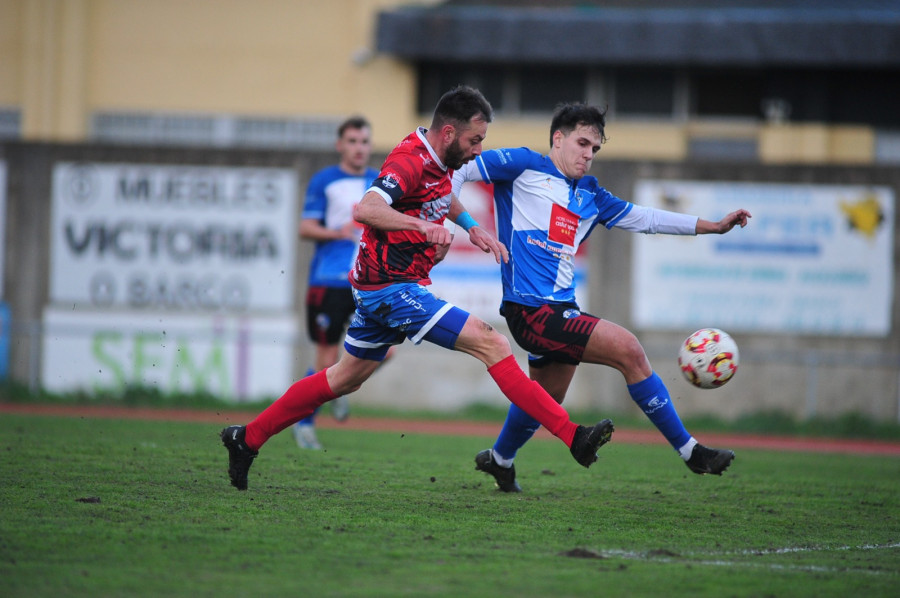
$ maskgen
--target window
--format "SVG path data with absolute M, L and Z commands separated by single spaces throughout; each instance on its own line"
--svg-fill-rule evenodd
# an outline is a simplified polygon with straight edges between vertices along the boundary
M 583 68 L 573 67 L 526 67 L 520 71 L 520 107 L 522 112 L 540 112 L 550 114 L 560 102 L 578 102 L 585 101 L 586 94 L 587 70 Z
M 564 101 L 584 101 L 586 94 L 587 69 L 575 67 L 556 67 L 532 66 L 516 67 L 447 65 L 432 63 L 421 63 L 418 68 L 418 86 L 417 109 L 420 114 L 430 114 L 442 94 L 460 84 L 470 85 L 479 89 L 491 103 L 495 111 L 515 115 L 522 113 L 551 113 L 557 104 Z
M 900 111 L 897 106 L 898 94 L 895 88 L 900 75 L 897 71 L 872 70 L 870 71 L 838 71 L 829 78 L 829 94 L 830 100 L 829 121 L 839 123 L 868 123 L 878 127 L 893 128 L 900 127 Z
M 733 117 L 758 119 L 762 117 L 763 95 L 763 79 L 761 73 L 757 71 L 714 70 L 695 72 L 691 78 L 694 102 L 694 113 L 701 117 Z
M 4 108 L 0 107 L 0 139 L 16 139 L 20 137 L 21 133 L 21 113 L 18 109 L 12 108 Z
M 624 115 L 661 116 L 672 117 L 675 98 L 675 72 L 670 69 L 630 69 L 626 68 L 618 70 L 615 75 L 615 109 L 617 114 Z
M 895 81 L 900 80 L 899 70 L 768 68 L 713 68 L 616 66 L 480 65 L 424 63 L 419 66 L 417 105 L 420 113 L 429 115 L 442 93 L 459 84 L 468 84 L 480 89 L 498 112 L 507 117 L 538 114 L 548 116 L 560 101 L 588 101 L 613 108 L 616 115 L 664 118 L 734 119 L 760 121 L 766 118 L 798 122 L 855 123 L 884 128 L 900 128 L 900 110 L 896 109 Z
M 503 88 L 504 84 L 504 71 L 500 67 L 482 66 L 448 65 L 429 63 L 423 63 L 418 66 L 418 86 L 417 109 L 420 114 L 431 114 L 440 98 L 444 93 L 459 85 L 468 85 L 479 89 L 491 104 L 495 111 L 502 111 L 504 106 Z

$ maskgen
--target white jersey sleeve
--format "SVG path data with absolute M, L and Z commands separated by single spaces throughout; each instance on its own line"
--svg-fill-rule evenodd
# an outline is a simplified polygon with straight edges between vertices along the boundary
M 627 231 L 651 234 L 695 235 L 698 218 L 699 217 L 645 206 L 634 205 L 629 213 L 619 220 L 614 226 Z
M 461 190 L 464 183 L 472 181 L 480 181 L 484 180 L 484 175 L 482 170 L 480 170 L 476 163 L 479 157 L 468 162 L 454 172 L 452 179 L 452 194 L 458 199 L 460 198 Z M 456 234 L 457 225 L 447 217 L 444 222 L 445 228 L 449 230 L 451 234 Z
M 454 172 L 452 179 L 452 191 L 453 195 L 459 198 L 461 189 L 465 182 L 474 181 L 480 181 L 484 178 L 477 165 L 477 158 L 468 162 Z

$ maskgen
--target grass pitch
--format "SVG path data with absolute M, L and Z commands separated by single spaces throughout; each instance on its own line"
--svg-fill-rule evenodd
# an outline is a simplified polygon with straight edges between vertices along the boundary
M 537 439 L 520 452 L 517 464 L 523 495 L 498 494 L 487 476 L 474 470 L 473 456 L 493 439 L 320 429 L 325 452 L 300 452 L 287 431 L 269 441 L 250 470 L 250 490 L 241 493 L 227 484 L 226 455 L 216 425 L 3 415 L 0 419 L 0 580 L 3 596 L 463 596 L 816 596 L 897 596 L 900 592 L 900 458 L 741 451 L 725 477 L 695 476 L 668 447 L 610 443 L 600 451 L 600 461 L 587 471 L 576 465 L 561 442 Z

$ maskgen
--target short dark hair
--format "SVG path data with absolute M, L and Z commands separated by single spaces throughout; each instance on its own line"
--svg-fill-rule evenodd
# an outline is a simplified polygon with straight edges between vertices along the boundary
M 435 109 L 431 126 L 433 128 L 438 129 L 446 124 L 451 124 L 459 128 L 465 128 L 473 118 L 480 117 L 488 123 L 492 122 L 493 114 L 493 109 L 488 101 L 479 90 L 468 86 L 457 86 L 444 94 L 439 100 Z
M 337 130 L 338 138 L 341 138 L 347 129 L 360 129 L 367 128 L 371 129 L 371 126 L 369 122 L 365 117 L 356 115 L 358 116 L 352 116 L 348 118 L 340 124 Z
M 597 128 L 602 143 L 606 141 L 605 130 L 605 119 L 606 111 L 599 108 L 582 103 L 574 103 L 568 102 L 558 104 L 555 109 L 550 126 L 550 147 L 553 147 L 553 135 L 558 130 L 567 135 L 580 125 Z

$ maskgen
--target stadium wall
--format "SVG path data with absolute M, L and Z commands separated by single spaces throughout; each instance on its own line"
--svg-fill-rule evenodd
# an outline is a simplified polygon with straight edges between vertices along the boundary
M 634 317 L 634 255 L 637 236 L 622 232 L 597 230 L 589 241 L 587 274 L 590 312 L 633 329 L 648 349 L 652 363 L 668 385 L 679 409 L 685 415 L 711 414 L 729 418 L 757 411 L 781 411 L 800 417 L 857 413 L 884 421 L 900 420 L 900 341 L 897 300 L 897 215 L 891 202 L 890 221 L 882 224 L 891 232 L 889 308 L 888 321 L 883 333 L 846 333 L 733 330 L 743 356 L 737 377 L 721 390 L 696 391 L 682 380 L 675 361 L 678 344 L 693 330 L 673 328 L 657 329 L 640 325 Z M 0 159 L 6 178 L 2 289 L 12 314 L 9 374 L 12 379 L 37 388 L 43 384 L 42 369 L 47 353 L 45 318 L 48 308 L 77 312 L 83 305 L 51 305 L 53 171 L 60 164 L 128 164 L 152 167 L 212 167 L 286 170 L 296 174 L 297 206 L 310 175 L 336 158 L 332 153 L 25 143 L 0 144 Z M 896 169 L 861 166 L 776 166 L 718 163 L 674 163 L 597 160 L 593 172 L 609 190 L 626 199 L 634 199 L 636 184 L 641 181 L 720 182 L 738 184 L 784 184 L 813 186 L 847 186 L 888 189 L 895 198 L 900 190 L 900 173 Z M 504 401 L 478 361 L 424 344 L 415 348 L 406 343 L 391 364 L 379 371 L 353 400 L 366 404 L 404 408 L 451 410 L 472 402 L 503 405 Z M 566 403 L 572 409 L 633 410 L 619 374 L 602 367 L 580 367 Z M 296 318 L 294 335 L 271 342 L 291 343 L 291 373 L 275 386 L 285 386 L 305 371 L 312 357 L 303 326 L 302 302 L 310 244 L 297 242 L 289 263 L 294 269 L 291 312 Z M 111 310 L 117 318 L 140 315 L 137 308 Z M 422 381 L 410 381 L 411 371 L 428 372 Z M 527 357 L 517 349 L 516 356 L 524 367 Z M 766 214 L 756 211 L 751 227 Z M 493 321 L 503 331 L 504 323 Z

